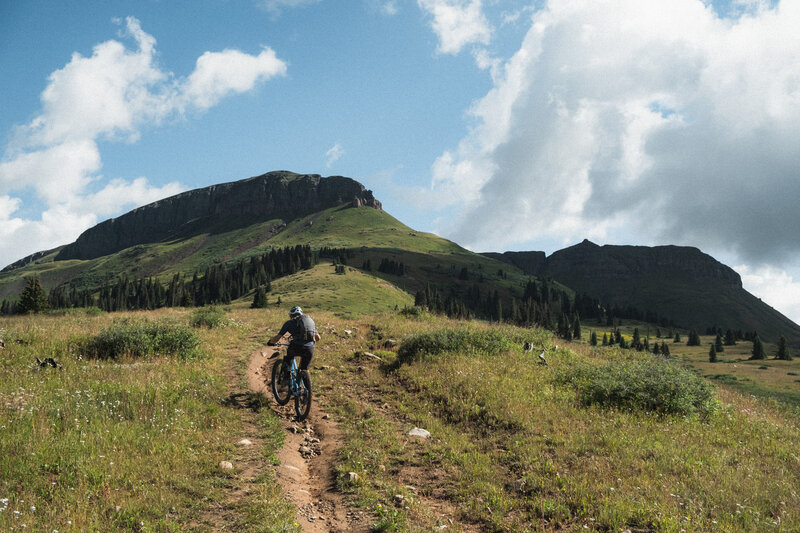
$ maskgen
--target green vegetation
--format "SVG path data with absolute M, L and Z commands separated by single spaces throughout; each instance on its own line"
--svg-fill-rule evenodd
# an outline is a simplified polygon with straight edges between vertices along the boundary
M 194 328 L 203 327 L 212 328 L 226 325 L 228 320 L 226 312 L 221 308 L 214 306 L 196 308 L 192 313 L 189 320 L 189 324 Z
M 699 376 L 668 361 L 647 357 L 637 360 L 612 361 L 599 365 L 587 365 L 569 369 L 561 380 L 572 383 L 577 391 L 577 397 L 582 404 L 665 414 L 674 414 L 684 416 L 697 413 L 706 416 L 715 412 L 718 407 L 711 385 Z
M 137 320 L 123 320 L 101 331 L 86 343 L 85 351 L 87 356 L 102 359 L 118 359 L 126 357 L 139 358 L 148 358 L 157 355 L 169 355 L 184 359 L 194 359 L 200 354 L 200 340 L 194 331 L 185 326 L 166 324 L 161 321 Z
M 248 357 L 255 344 L 247 340 L 247 329 L 187 331 L 198 338 L 208 357 L 190 360 L 154 354 L 147 359 L 87 360 L 83 341 L 106 336 L 107 330 L 137 336 L 133 324 L 113 323 L 110 315 L 71 314 L 57 317 L 40 316 L 0 318 L 0 393 L 0 531 L 181 531 L 186 530 L 295 531 L 293 509 L 285 500 L 270 470 L 248 484 L 241 515 L 229 525 L 215 514 L 215 506 L 225 502 L 232 490 L 239 490 L 239 481 L 217 468 L 220 460 L 230 460 L 236 437 L 242 430 L 237 408 L 229 405 L 226 374 L 234 362 Z M 148 313 L 144 331 L 168 333 L 181 330 L 171 312 Z M 259 419 L 265 435 L 280 432 L 280 424 L 268 410 Z M 264 461 L 281 446 L 282 438 L 264 438 Z M 39 367 L 34 361 L 45 354 L 59 362 L 61 368 Z M 130 317 L 138 324 L 142 316 Z

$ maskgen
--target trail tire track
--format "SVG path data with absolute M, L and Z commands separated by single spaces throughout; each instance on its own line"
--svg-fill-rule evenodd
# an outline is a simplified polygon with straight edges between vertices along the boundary
M 296 422 L 292 400 L 286 406 L 280 407 L 273 403 L 273 408 L 281 418 L 286 435 L 283 448 L 276 454 L 280 464 L 275 467 L 276 475 L 282 486 L 287 497 L 298 509 L 297 518 L 304 532 L 315 533 L 369 532 L 365 518 L 357 512 L 348 512 L 344 495 L 337 491 L 335 466 L 342 441 L 342 437 L 337 425 L 321 407 L 318 398 L 314 398 L 310 415 L 304 422 Z M 265 347 L 253 351 L 247 370 L 247 382 L 250 390 L 272 398 L 269 382 L 273 365 L 278 357 L 272 358 L 273 349 Z

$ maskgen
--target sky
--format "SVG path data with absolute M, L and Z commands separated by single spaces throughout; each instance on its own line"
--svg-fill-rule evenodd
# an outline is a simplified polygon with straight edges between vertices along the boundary
M 549 253 L 587 238 L 599 244 L 692 245 L 737 270 L 746 289 L 800 323 L 800 25 L 800 0 L 195 0 L 166 0 L 57 2 L 0 0 L 0 267 L 35 252 L 73 242 L 81 232 L 106 219 L 178 192 L 281 170 L 352 177 L 374 191 L 386 211 L 417 230 L 434 232 L 476 251 L 541 250 Z

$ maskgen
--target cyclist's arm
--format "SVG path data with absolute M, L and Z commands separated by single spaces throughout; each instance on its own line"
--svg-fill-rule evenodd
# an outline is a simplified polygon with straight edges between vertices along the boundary
M 318 342 L 321 338 L 321 335 L 317 332 L 314 333 L 314 339 L 313 337 L 314 342 Z
M 272 345 L 277 344 L 284 335 L 282 334 L 276 334 L 276 335 L 269 339 L 267 343 L 268 345 Z

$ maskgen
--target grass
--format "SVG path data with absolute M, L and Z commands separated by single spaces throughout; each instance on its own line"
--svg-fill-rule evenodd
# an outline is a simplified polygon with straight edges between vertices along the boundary
M 333 412 L 344 438 L 336 463 L 337 481 L 351 511 L 363 513 L 365 523 L 377 531 L 481 530 L 486 531 L 792 531 L 800 528 L 797 414 L 727 386 L 710 388 L 720 407 L 707 416 L 637 405 L 584 401 L 584 382 L 644 384 L 644 392 L 663 392 L 673 379 L 708 393 L 693 374 L 665 372 L 662 381 L 642 379 L 653 360 L 648 354 L 562 343 L 543 330 L 449 320 L 427 314 L 401 313 L 381 304 L 382 313 L 355 316 L 317 305 L 309 292 L 307 306 L 323 336 L 312 364 L 317 403 Z M 208 516 L 242 481 L 234 474 L 222 474 L 215 465 L 230 458 L 241 420 L 229 403 L 231 367 L 241 368 L 249 354 L 277 330 L 301 289 L 311 291 L 316 281 L 329 280 L 349 303 L 370 298 L 371 292 L 358 293 L 358 283 L 375 283 L 374 278 L 334 274 L 330 266 L 322 266 L 294 279 L 281 307 L 256 310 L 239 301 L 227 313 L 227 327 L 195 328 L 207 357 L 189 360 L 157 354 L 143 360 L 124 354 L 118 361 L 87 359 L 79 347 L 118 321 L 115 314 L 0 318 L 0 335 L 7 344 L 0 362 L 0 502 L 0 531 L 25 524 L 29 530 L 210 530 L 222 527 L 244 531 L 294 531 L 294 513 L 269 470 L 252 483 L 245 497 L 226 509 L 231 517 L 221 525 Z M 263 461 L 271 465 L 282 442 L 280 424 L 267 408 L 258 414 L 265 431 Z M 128 314 L 131 318 L 173 326 L 187 323 L 192 312 L 180 310 Z M 547 347 L 548 367 L 537 363 L 536 353 L 522 351 L 523 341 Z M 728 372 L 736 363 L 716 363 L 718 382 L 744 379 Z M 61 369 L 39 368 L 32 360 L 51 355 L 63 365 Z M 432 432 L 428 440 L 407 436 L 413 426 Z M 747 363 L 753 374 L 770 372 L 776 362 L 766 361 L 767 371 Z M 685 364 L 700 364 L 690 354 L 673 358 Z M 361 355 L 368 350 L 382 360 Z
M 240 422 L 232 408 L 226 406 L 227 384 L 224 375 L 229 362 L 222 355 L 230 345 L 241 347 L 247 328 L 201 331 L 197 332 L 209 357 L 192 360 L 153 352 L 148 359 L 137 359 L 125 351 L 117 360 L 90 359 L 82 349 L 85 340 L 115 327 L 112 316 L 71 315 L 60 317 L 19 317 L 0 319 L 0 337 L 5 343 L 0 364 L 0 530 L 53 531 L 176 531 L 192 528 L 198 531 L 212 530 L 212 523 L 203 519 L 212 503 L 225 499 L 230 478 L 216 467 L 220 460 L 228 459 Z M 265 531 L 257 521 L 267 516 L 277 517 L 271 530 L 292 530 L 293 513 L 272 479 L 263 482 L 259 502 L 251 501 L 256 518 L 242 523 L 241 531 Z M 152 313 L 132 315 L 132 323 L 151 323 L 171 328 L 187 319 L 181 314 L 166 310 Z M 33 360 L 52 356 L 62 368 L 39 367 Z M 267 440 L 265 455 L 273 454 L 280 442 Z M 276 432 L 275 422 L 267 418 L 264 431 Z
M 458 531 L 459 525 L 488 531 L 619 530 L 676 531 L 770 531 L 776 524 L 789 531 L 800 527 L 800 504 L 794 488 L 800 480 L 796 466 L 797 418 L 768 404 L 723 388 L 714 393 L 720 408 L 706 417 L 651 413 L 652 409 L 586 405 L 577 386 L 558 377 L 563 372 L 629 362 L 632 354 L 614 349 L 564 348 L 548 351 L 549 366 L 540 365 L 521 346 L 523 338 L 539 345 L 554 346 L 549 332 L 454 322 L 432 317 L 404 319 L 399 316 L 373 317 L 369 327 L 337 348 L 334 376 L 315 374 L 316 383 L 329 383 L 331 400 L 338 404 L 347 436 L 339 469 L 342 488 L 356 496 L 361 507 L 374 513 L 376 530 L 429 530 L 444 524 Z M 387 338 L 404 338 L 397 355 L 380 351 L 384 363 L 369 364 L 351 354 L 359 348 L 376 348 Z M 507 344 L 500 350 L 486 350 L 463 339 L 483 335 L 501 335 Z M 414 425 L 431 431 L 432 439 L 420 442 L 405 435 Z M 695 382 L 703 396 L 710 389 L 682 370 L 679 382 Z M 406 505 L 395 505 L 394 494 L 407 494 Z M 402 357 L 405 345 L 410 353 L 428 353 L 423 357 Z M 346 392 L 338 393 L 333 383 L 347 381 Z M 425 484 L 426 490 L 409 491 L 408 485 Z M 346 481 L 346 472 L 358 473 L 357 481 Z M 357 365 L 362 370 L 351 373 L 344 369 Z M 415 349 L 422 344 L 436 348 Z M 424 473 L 435 473 L 435 481 Z M 430 502 L 435 493 L 439 503 Z

